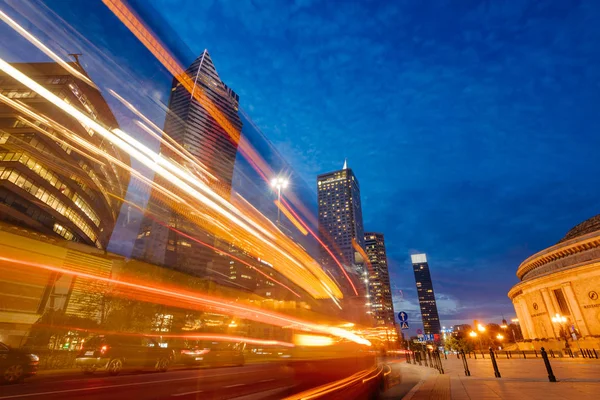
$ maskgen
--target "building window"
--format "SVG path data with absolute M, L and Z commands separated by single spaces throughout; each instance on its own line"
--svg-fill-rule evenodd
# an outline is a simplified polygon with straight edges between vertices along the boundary
M 560 311 L 562 315 L 570 315 L 570 311 L 566 299 L 562 290 L 563 289 L 556 289 L 553 291 L 557 301 Z

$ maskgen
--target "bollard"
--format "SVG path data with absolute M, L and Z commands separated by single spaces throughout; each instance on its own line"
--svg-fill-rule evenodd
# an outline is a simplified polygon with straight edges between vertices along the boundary
M 510 350 L 508 353 L 510 358 L 512 358 L 512 354 Z
M 549 383 L 550 382 L 557 382 L 556 378 L 553 373 L 547 354 L 542 346 L 541 351 L 541 355 L 544 361 L 548 374 Z
M 419 351 L 418 353 L 416 352 L 414 353 L 418 356 L 417 359 L 418 357 L 418 362 L 419 366 L 422 366 L 421 357 L 421 355 Z
M 474 357 L 474 359 L 478 359 L 477 358 L 475 350 L 473 353 Z
M 495 376 L 497 378 L 501 378 L 501 377 L 497 364 L 495 357 L 494 351 L 493 351 L 492 347 L 489 347 L 490 358 L 492 362 L 493 367 Z
M 550 349 L 550 354 L 552 358 L 555 358 L 555 355 L 552 349 Z
M 456 352 L 457 359 L 461 359 L 460 358 L 459 352 Z
M 413 360 L 413 364 L 416 365 L 417 361 L 416 363 L 416 358 L 414 350 L 412 353 Z
M 485 359 L 485 355 L 483 351 L 480 351 L 482 358 Z
M 433 361 L 433 360 L 432 356 L 431 351 L 427 351 L 427 356 L 429 360 L 429 365 L 431 368 L 435 368 Z
M 460 351 L 462 357 L 464 370 L 465 374 L 465 376 L 469 376 L 471 375 L 469 370 L 468 365 L 465 354 L 463 350 Z
M 538 351 L 534 349 L 534 353 L 536 358 L 538 357 L 537 352 Z
M 526 359 L 526 356 L 524 351 L 522 351 L 523 358 Z
M 405 354 L 406 361 L 409 365 L 410 363 L 410 355 L 407 351 Z
M 595 349 L 592 349 L 594 354 L 595 358 L 598 359 L 598 355 Z
M 438 362 L 439 366 L 439 370 L 440 374 L 444 374 L 444 371 L 442 362 L 441 357 L 439 353 L 437 353 Z
M 444 359 L 447 360 L 447 354 L 444 350 Z
M 509 359 L 509 352 L 505 352 L 506 358 Z

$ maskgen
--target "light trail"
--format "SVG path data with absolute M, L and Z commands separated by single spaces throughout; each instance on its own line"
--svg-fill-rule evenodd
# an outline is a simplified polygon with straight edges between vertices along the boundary
M 296 216 L 298 220 L 311 234 L 321 245 L 332 258 L 338 266 L 343 273 L 348 282 L 349 282 L 354 293 L 358 296 L 358 292 L 352 280 L 349 276 L 345 269 L 326 244 L 322 242 L 318 235 L 313 232 L 307 224 L 303 222 L 301 218 L 297 215 L 289 204 L 282 198 L 282 202 L 293 215 Z
M 302 269 L 308 269 L 288 253 L 272 242 L 263 238 L 256 230 L 249 226 L 248 222 L 252 225 L 257 225 L 255 222 L 239 214 L 239 211 L 228 203 L 228 208 L 236 211 L 237 216 L 222 208 L 216 203 L 181 179 L 180 177 L 189 181 L 197 187 L 202 187 L 206 190 L 211 190 L 187 173 L 120 130 L 116 129 L 111 132 L 76 108 L 63 100 L 0 58 L 0 69 L 9 75 L 73 117 L 81 123 L 86 125 L 137 160 L 195 199 L 199 201 L 240 227 L 260 242 L 271 248 Z M 299 284 L 313 296 L 318 297 L 323 296 L 312 283 L 310 277 L 306 275 L 307 281 Z M 320 277 L 317 282 L 321 280 L 330 281 L 329 277 L 319 268 L 312 267 L 310 272 Z M 342 292 L 336 287 L 335 297 L 342 297 Z M 266 231 L 261 227 L 260 232 Z M 219 197 L 221 203 L 225 201 Z M 328 292 L 326 297 L 331 297 Z M 331 281 L 330 286 L 335 284 Z M 214 196 L 219 196 L 212 192 Z
M 156 37 L 134 13 L 120 0 L 103 0 L 104 3 L 114 14 L 180 83 L 209 114 L 213 118 L 217 121 L 229 136 L 232 141 L 238 145 L 239 150 L 262 178 L 269 182 L 275 175 L 268 165 L 247 140 L 231 123 L 207 96 L 202 88 L 196 89 L 195 83 L 187 74 L 184 69 Z M 343 267 L 336 257 L 314 233 L 312 234 L 331 256 L 339 267 L 350 284 L 355 294 L 358 295 L 356 288 Z
M 239 305 L 228 299 L 217 298 L 190 292 L 177 291 L 150 286 L 146 284 L 129 282 L 92 274 L 44 264 L 0 256 L 0 260 L 12 264 L 31 267 L 53 272 L 102 282 L 111 284 L 129 289 L 159 296 L 158 300 L 164 301 L 166 299 L 178 300 L 205 307 L 213 307 L 239 317 L 282 327 L 293 324 L 305 330 L 324 333 L 349 340 L 359 344 L 370 346 L 371 342 L 349 331 L 339 328 L 316 324 L 292 318 L 282 314 L 265 311 L 259 308 Z M 122 294 L 131 294 L 129 290 Z
M 56 54 L 47 47 L 40 41 L 32 35 L 15 21 L 6 14 L 0 10 L 0 19 L 1 19 L 14 30 L 45 54 L 52 59 L 77 78 L 85 82 L 96 89 L 96 85 L 86 76 L 72 67 Z

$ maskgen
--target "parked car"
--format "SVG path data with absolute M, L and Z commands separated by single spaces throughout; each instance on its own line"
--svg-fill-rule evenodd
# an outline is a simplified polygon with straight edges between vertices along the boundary
M 0 383 L 15 383 L 21 381 L 27 377 L 35 375 L 37 372 L 39 360 L 38 356 L 22 350 L 12 348 L 0 342 Z
M 124 369 L 145 369 L 150 368 L 162 372 L 167 371 L 172 359 L 172 352 L 166 348 L 162 348 L 153 338 L 145 336 L 129 335 L 97 335 L 86 341 L 76 359 L 75 363 L 84 373 L 89 374 L 99 370 L 104 370 L 113 375 L 117 375 Z
M 199 340 L 197 341 L 187 341 L 185 348 L 180 350 L 180 357 L 179 361 L 184 364 L 190 366 L 206 366 L 210 367 L 225 366 L 241 366 L 245 364 L 244 353 L 245 343 L 206 341 Z

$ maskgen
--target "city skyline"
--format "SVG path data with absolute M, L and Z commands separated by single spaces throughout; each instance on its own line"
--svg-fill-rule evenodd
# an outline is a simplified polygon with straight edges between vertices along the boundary
M 454 5 L 438 0 L 427 6 L 419 3 L 371 4 L 360 3 L 335 7 L 316 1 L 287 6 L 260 7 L 222 3 L 203 6 L 202 11 L 212 23 L 201 26 L 191 23 L 192 8 L 183 1 L 174 8 L 169 1 L 154 0 L 153 4 L 169 23 L 185 27 L 178 32 L 188 46 L 197 49 L 209 42 L 220 59 L 220 73 L 242 94 L 243 104 L 274 144 L 296 166 L 305 182 L 311 182 L 315 175 L 336 169 L 346 156 L 362 183 L 363 203 L 374 203 L 364 212 L 365 226 L 386 234 L 394 300 L 398 309 L 419 312 L 409 254 L 427 251 L 430 261 L 436 265 L 440 316 L 447 326 L 477 319 L 498 322 L 515 311 L 505 293 L 517 280 L 514 269 L 523 259 L 559 239 L 566 230 L 597 213 L 597 190 L 586 183 L 595 180 L 594 151 L 599 139 L 591 134 L 600 123 L 592 105 L 600 102 L 600 95 L 586 83 L 597 76 L 594 46 L 595 29 L 586 23 L 588 14 L 599 12 L 600 6 L 566 1 L 540 4 L 532 0 L 505 4 L 479 1 Z M 250 39 L 244 46 L 237 45 L 239 34 Z M 241 32 L 228 31 L 224 26 L 237 26 Z M 355 62 L 357 53 L 369 68 Z M 249 61 L 258 68 L 244 68 Z
M 582 220 L 596 214 L 593 189 L 586 186 L 594 171 L 585 167 L 593 158 L 590 145 L 583 149 L 572 140 L 570 126 L 580 126 L 584 115 L 589 128 L 598 122 L 588 105 L 595 104 L 597 95 L 583 84 L 582 74 L 571 74 L 568 65 L 551 57 L 558 47 L 545 48 L 539 37 L 558 35 L 547 20 L 554 17 L 556 24 L 567 32 L 565 60 L 594 59 L 586 35 L 571 28 L 571 20 L 584 22 L 585 9 L 579 4 L 558 1 L 556 7 L 539 8 L 527 0 L 506 9 L 496 5 L 483 7 L 478 2 L 446 10 L 440 24 L 417 5 L 372 6 L 358 5 L 356 9 L 341 8 L 334 32 L 307 28 L 307 18 L 298 18 L 286 28 L 297 43 L 281 51 L 273 40 L 284 26 L 268 16 L 269 9 L 228 7 L 216 5 L 205 10 L 209 20 L 221 22 L 200 27 L 186 22 L 193 13 L 183 1 L 179 7 L 166 6 L 159 0 L 151 2 L 171 26 L 183 26 L 177 33 L 196 55 L 208 46 L 219 60 L 219 72 L 242 96 L 242 107 L 252 112 L 253 118 L 287 159 L 300 168 L 301 179 L 310 183 L 315 175 L 335 168 L 341 159 L 349 157 L 363 181 L 364 202 L 373 197 L 380 199 L 365 215 L 365 222 L 373 229 L 386 233 L 395 306 L 418 313 L 409 255 L 427 250 L 440 272 L 438 301 L 442 320 L 449 325 L 477 318 L 492 321 L 515 312 L 504 292 L 518 281 L 513 267 Z M 485 53 L 485 44 L 475 39 L 495 17 L 517 26 L 528 26 L 520 41 L 501 28 L 493 43 L 509 49 L 511 55 L 527 54 L 522 63 L 510 64 L 498 56 L 475 57 Z M 362 110 L 346 107 L 325 115 L 332 105 L 343 105 L 344 87 L 354 87 L 358 99 L 386 97 L 382 104 L 404 103 L 376 120 L 364 118 Z M 386 77 L 364 84 L 354 78 L 355 70 L 348 67 L 347 60 L 359 51 L 368 51 Z M 288 78 L 309 63 L 290 63 L 292 55 L 326 60 L 329 53 L 331 64 L 340 66 L 337 77 L 323 84 L 325 63 L 302 70 L 303 85 Z M 307 3 L 281 13 L 288 18 L 296 14 L 321 20 L 334 10 L 315 3 Z M 368 31 L 369 20 L 355 26 L 348 36 L 337 29 L 363 13 L 372 13 L 388 23 Z M 436 117 L 447 133 L 437 138 L 423 111 L 431 99 L 436 105 Z M 398 169 L 397 179 L 403 185 L 393 185 L 373 168 L 373 164 L 393 168 L 404 163 L 410 167 Z M 377 131 L 382 140 L 362 142 L 340 133 L 342 127 L 347 131 Z M 232 33 L 222 29 L 230 22 L 241 28 L 252 44 L 238 49 Z M 448 36 L 439 33 L 451 20 L 470 21 L 479 21 Z M 76 27 L 79 22 L 73 16 L 83 5 L 52 4 Z M 404 57 L 383 58 L 393 37 L 407 49 Z M 358 43 L 377 43 L 377 46 L 339 48 L 334 40 L 336 36 L 344 39 L 359 38 Z M 484 103 L 494 113 L 479 113 L 461 129 L 460 122 L 471 107 L 480 110 Z M 561 89 L 573 94 L 579 103 L 552 96 L 553 81 L 560 82 Z M 318 140 L 322 125 L 342 146 L 327 146 Z M 491 151 L 501 135 L 506 135 L 519 145 Z M 477 101 L 486 88 L 502 101 L 496 105 Z M 588 134 L 594 129 L 581 127 L 574 132 L 581 142 L 597 140 Z M 398 202 L 406 211 L 403 220 L 388 210 L 386 205 Z M 389 21 L 402 14 L 405 31 L 390 30 Z M 255 18 L 272 23 L 263 37 L 257 25 L 247 23 Z M 318 37 L 325 45 L 309 51 L 304 42 Z M 418 32 L 407 20 L 424 18 L 424 32 Z M 553 194 L 542 199 L 542 206 L 532 207 L 538 193 L 548 190 Z M 283 89 L 273 89 L 272 77 L 285 77 Z M 440 86 L 431 79 L 443 75 L 444 67 L 451 75 Z M 491 238 L 480 242 L 472 238 L 481 229 Z M 383 149 L 394 147 L 400 152 L 391 160 Z M 527 120 L 546 121 L 543 129 L 535 129 Z M 427 38 L 440 45 L 431 52 L 423 52 L 428 45 Z M 458 72 L 472 64 L 474 74 L 466 77 Z M 515 76 L 531 83 L 526 88 L 511 81 Z M 273 100 L 286 107 L 269 108 L 265 99 Z M 500 271 L 500 279 L 491 279 L 485 271 Z M 452 113 L 441 104 L 454 104 L 460 112 Z M 473 278 L 471 282 L 454 277 L 459 272 Z M 401 135 L 391 135 L 393 125 L 401 128 Z M 108 34 L 107 41 L 118 41 L 121 36 Z M 543 69 L 542 59 L 548 60 L 552 68 Z M 466 290 L 474 281 L 478 283 L 476 290 Z M 526 90 L 526 96 L 514 95 L 517 90 Z M 444 230 L 447 226 L 455 227 L 453 235 Z M 418 96 L 420 83 L 428 89 Z M 415 43 L 408 40 L 413 32 L 418 39 Z M 258 68 L 244 68 L 250 60 Z M 532 47 L 544 57 L 533 57 Z M 508 72 L 506 78 L 499 73 L 504 67 Z M 509 154 L 520 162 L 511 164 Z M 402 73 L 390 77 L 397 67 Z M 453 51 L 466 57 L 451 57 Z M 369 109 L 363 100 L 356 104 Z M 342 123 L 351 120 L 352 129 Z M 406 112 L 413 117 L 400 119 Z M 500 110 L 506 118 L 497 119 Z M 367 129 L 367 122 L 376 124 Z

